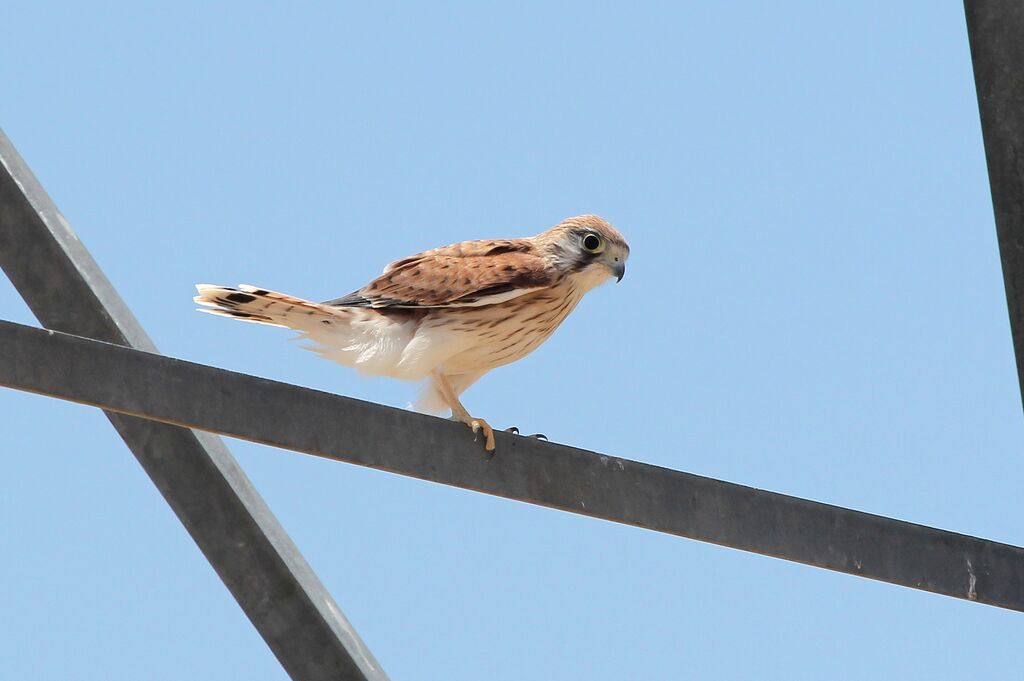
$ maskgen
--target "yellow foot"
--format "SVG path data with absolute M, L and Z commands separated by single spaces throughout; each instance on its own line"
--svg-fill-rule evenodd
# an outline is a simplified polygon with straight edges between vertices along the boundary
M 485 438 L 485 450 L 491 452 L 495 450 L 496 445 L 492 428 L 485 420 L 471 417 L 468 423 L 474 434 L 474 441 L 476 441 L 476 434 L 482 431 Z

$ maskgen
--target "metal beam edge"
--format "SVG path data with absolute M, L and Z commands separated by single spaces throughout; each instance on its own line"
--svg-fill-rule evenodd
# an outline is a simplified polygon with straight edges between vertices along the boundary
M 108 412 L 107 416 L 292 679 L 387 681 L 383 670 L 219 438 L 212 435 Z M 43 326 L 155 352 L 156 348 L 3 132 L 0 130 L 0 264 Z
M 1024 610 L 1024 549 L 1018 547 L 524 437 L 499 433 L 497 455 L 490 459 L 460 423 L 73 336 L 0 321 L 0 385 L 229 436 L 489 494 L 689 538 L 1013 610 Z
M 988 171 L 1006 296 L 1020 388 L 1024 394 L 1024 4 L 1018 0 L 965 0 L 965 11 Z

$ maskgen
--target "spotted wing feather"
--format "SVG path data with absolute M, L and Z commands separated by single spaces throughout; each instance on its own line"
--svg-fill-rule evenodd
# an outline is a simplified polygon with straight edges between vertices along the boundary
M 362 289 L 347 296 L 329 301 L 323 304 L 342 307 L 413 308 L 473 307 L 499 303 L 538 289 L 554 286 L 563 276 L 545 262 L 528 239 L 508 240 L 469 241 L 424 252 L 390 264 L 382 275 Z

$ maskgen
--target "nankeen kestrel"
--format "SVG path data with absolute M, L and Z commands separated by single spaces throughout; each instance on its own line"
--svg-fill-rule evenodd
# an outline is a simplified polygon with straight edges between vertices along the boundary
M 201 311 L 248 321 L 294 329 L 316 344 L 311 348 L 326 358 L 369 374 L 412 380 L 430 379 L 416 408 L 433 413 L 451 409 L 452 418 L 470 426 L 474 433 L 483 432 L 486 451 L 495 450 L 493 430 L 483 419 L 471 417 L 458 397 L 486 372 L 526 356 L 547 339 L 589 291 L 613 276 L 621 281 L 630 251 L 625 239 L 612 225 L 596 215 L 573 217 L 534 237 L 514 239 L 467 241 L 413 255 L 386 266 L 382 275 L 361 289 L 341 298 L 318 303 L 247 285 L 236 289 L 200 283 L 195 301 L 204 306 Z

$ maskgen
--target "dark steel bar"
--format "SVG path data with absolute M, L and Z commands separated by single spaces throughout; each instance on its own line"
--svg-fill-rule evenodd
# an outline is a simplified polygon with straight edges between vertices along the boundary
M 385 681 L 387 676 L 218 437 L 107 411 L 110 420 L 290 676 L 295 679 Z M 43 326 L 156 353 L 154 346 L 4 134 L 0 133 L 0 264 Z M 0 355 L 13 360 L 5 344 L 0 344 Z
M 1024 611 L 1024 549 L 1007 545 L 528 438 L 499 433 L 497 455 L 490 460 L 465 426 L 445 420 L 233 372 L 7 322 L 0 322 L 0 385 L 166 422 L 200 429 L 445 484 L 654 530 L 1005 608 Z
M 1006 294 L 1020 386 L 1024 394 L 1024 3 L 1019 0 L 965 0 L 965 9 L 977 92 Z

